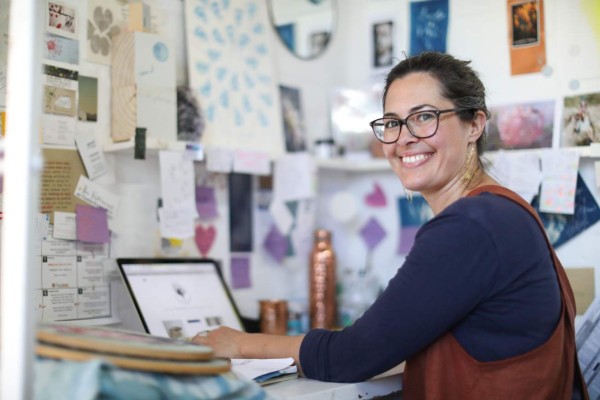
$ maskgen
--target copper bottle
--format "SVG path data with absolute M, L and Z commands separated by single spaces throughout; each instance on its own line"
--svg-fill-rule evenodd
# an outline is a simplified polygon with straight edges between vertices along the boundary
M 309 304 L 310 328 L 316 328 L 333 329 L 337 321 L 336 282 L 336 257 L 331 242 L 331 232 L 321 229 L 315 231 L 314 238 L 314 246 L 310 256 L 309 291 Z

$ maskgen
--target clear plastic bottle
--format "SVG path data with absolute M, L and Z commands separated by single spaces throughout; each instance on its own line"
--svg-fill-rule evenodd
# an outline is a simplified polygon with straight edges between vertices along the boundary
M 333 329 L 336 325 L 337 321 L 336 282 L 336 258 L 331 241 L 331 232 L 323 229 L 317 229 L 314 235 L 314 245 L 310 257 L 309 288 L 309 305 L 310 327 L 315 328 Z

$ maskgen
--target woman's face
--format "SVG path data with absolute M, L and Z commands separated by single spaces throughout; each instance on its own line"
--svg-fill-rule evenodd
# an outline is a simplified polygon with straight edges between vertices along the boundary
M 476 123 L 462 121 L 455 112 L 440 114 L 438 130 L 434 136 L 424 139 L 416 138 L 410 134 L 407 127 L 403 124 L 398 141 L 391 144 L 383 144 L 383 151 L 393 170 L 399 177 L 405 189 L 419 192 L 424 195 L 464 189 L 460 184 L 467 156 L 468 142 L 475 142 L 480 135 L 480 128 Z M 429 73 L 412 73 L 394 81 L 389 88 L 385 102 L 384 115 L 403 119 L 412 113 L 425 110 L 440 110 L 456 108 L 452 102 L 442 96 L 440 83 Z

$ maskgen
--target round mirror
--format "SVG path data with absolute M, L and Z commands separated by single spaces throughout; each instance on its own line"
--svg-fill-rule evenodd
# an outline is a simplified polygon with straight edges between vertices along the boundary
M 323 53 L 332 38 L 334 27 L 334 0 L 268 0 L 271 23 L 282 42 L 293 54 L 302 59 L 309 60 L 317 57 Z

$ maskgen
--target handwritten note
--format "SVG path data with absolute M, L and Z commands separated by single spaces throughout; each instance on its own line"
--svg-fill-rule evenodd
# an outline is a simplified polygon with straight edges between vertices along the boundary
M 107 209 L 108 223 L 110 230 L 116 232 L 118 227 L 116 217 L 118 212 L 119 198 L 115 195 L 100 185 L 83 176 L 81 176 L 73 194 L 77 197 L 94 206 Z
M 541 185 L 540 204 L 540 211 L 550 213 L 569 214 L 573 214 L 575 209 L 575 198 L 579 157 L 579 153 L 568 151 L 553 151 L 542 154 L 542 169 L 544 178 Z
M 161 151 L 159 154 L 162 194 L 162 198 L 164 207 L 170 210 L 177 210 L 178 213 L 184 213 L 192 217 L 197 215 L 195 200 L 195 179 L 193 161 L 185 158 L 181 152 L 169 151 Z

